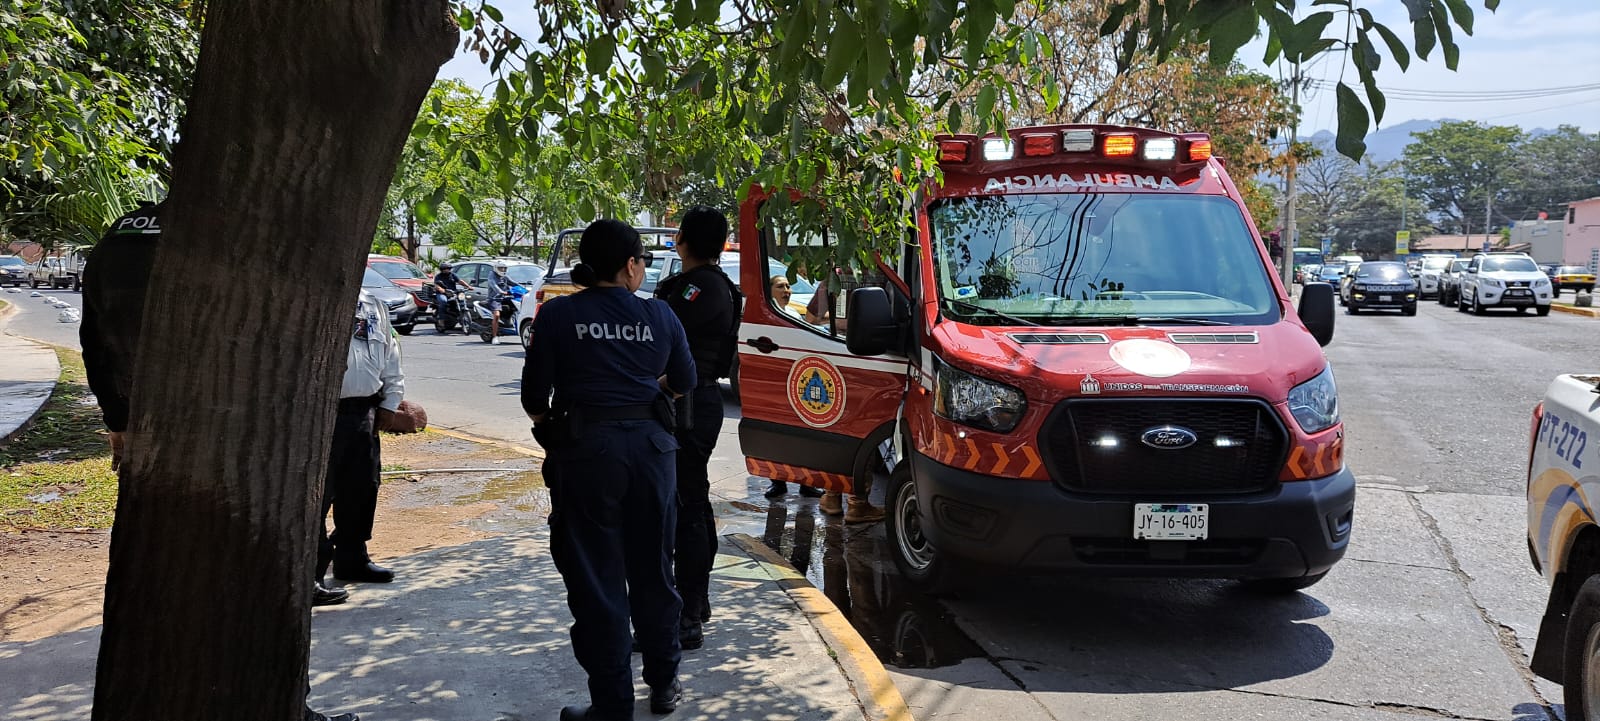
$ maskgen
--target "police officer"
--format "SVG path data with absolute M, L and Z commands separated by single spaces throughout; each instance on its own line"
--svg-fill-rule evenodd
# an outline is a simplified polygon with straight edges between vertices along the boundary
M 80 338 L 88 383 L 101 410 L 110 438 L 113 470 L 119 469 L 124 456 L 135 359 L 141 335 L 147 290 L 161 236 L 161 220 L 165 203 L 145 203 L 115 220 L 91 252 L 84 270 Z M 313 587 L 314 605 L 341 602 L 348 594 L 341 590 L 331 591 L 318 584 Z M 350 713 L 329 717 L 305 706 L 303 721 L 359 721 L 358 715 Z
M 665 303 L 635 297 L 650 260 L 635 229 L 621 221 L 606 219 L 593 222 L 583 231 L 572 279 L 585 290 L 544 302 L 534 322 L 533 344 L 526 355 L 521 400 L 548 455 L 543 472 L 552 491 L 551 551 L 567 587 L 575 656 L 588 675 L 591 706 L 569 706 L 560 713 L 563 721 L 633 719 L 630 618 L 638 639 L 653 713 L 674 711 L 683 693 L 676 674 L 681 655 L 677 631 L 682 604 L 670 574 L 676 518 L 675 455 L 678 449 L 665 397 L 694 390 L 695 370 L 682 327 Z
M 667 302 L 684 327 L 697 372 L 697 384 L 678 411 L 692 417 L 692 423 L 680 425 L 677 435 L 680 446 L 676 462 L 679 507 L 675 562 L 675 584 L 685 603 L 679 630 L 681 647 L 695 650 L 703 645 L 703 622 L 710 620 L 709 577 L 718 544 L 713 511 L 709 499 L 708 464 L 723 423 L 722 395 L 718 379 L 729 373 L 736 353 L 740 291 L 717 263 L 728 239 L 728 221 L 720 211 L 699 204 L 686 210 L 681 220 L 675 248 L 684 270 L 658 283 L 655 296 Z
M 322 530 L 318 549 L 317 578 L 319 585 L 331 562 L 335 577 L 341 580 L 387 583 L 393 580 L 394 572 L 372 563 L 365 543 L 371 538 L 380 480 L 381 458 L 377 430 L 391 425 L 404 396 L 404 377 L 401 369 L 399 343 L 389 324 L 386 308 L 369 293 L 362 290 L 356 305 L 325 481 L 321 513 Z M 336 529 L 330 534 L 326 529 L 326 519 L 331 506 Z

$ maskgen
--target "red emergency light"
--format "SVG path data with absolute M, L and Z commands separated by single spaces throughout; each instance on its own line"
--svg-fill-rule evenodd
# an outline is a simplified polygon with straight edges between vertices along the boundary
M 1031 157 L 1048 156 L 1056 153 L 1056 143 L 1057 135 L 1053 133 L 1043 134 L 1030 133 L 1021 135 L 1022 155 Z
M 970 153 L 971 145 L 967 140 L 944 140 L 939 142 L 939 162 L 963 163 L 967 161 Z

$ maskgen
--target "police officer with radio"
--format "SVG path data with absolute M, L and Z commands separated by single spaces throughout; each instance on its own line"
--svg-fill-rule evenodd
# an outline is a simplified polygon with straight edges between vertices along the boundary
M 563 708 L 562 721 L 623 721 L 633 719 L 630 619 L 637 635 L 653 713 L 671 713 L 683 695 L 677 675 L 681 654 L 677 629 L 683 603 L 674 587 L 671 566 L 677 511 L 674 422 L 671 398 L 695 389 L 695 367 L 682 327 L 665 303 L 635 297 L 651 258 L 635 229 L 617 220 L 602 219 L 584 230 L 572 279 L 585 290 L 545 302 L 534 320 L 533 344 L 526 355 L 521 400 L 548 455 L 543 472 L 552 493 L 551 552 L 568 592 L 574 654 L 588 675 L 591 705 Z
M 703 645 L 703 623 L 710 619 L 709 578 L 718 543 L 714 516 L 709 498 L 708 462 L 719 436 L 724 416 L 719 378 L 729 374 L 736 354 L 741 292 L 717 263 L 725 248 L 729 230 L 727 218 L 714 208 L 697 204 L 684 212 L 674 248 L 682 261 L 683 271 L 659 282 L 655 296 L 667 302 L 684 327 L 698 376 L 695 389 L 686 395 L 678 410 L 689 422 L 680 421 L 678 432 L 677 474 L 679 513 L 676 541 L 675 578 L 684 606 L 679 632 L 681 647 L 695 650 Z

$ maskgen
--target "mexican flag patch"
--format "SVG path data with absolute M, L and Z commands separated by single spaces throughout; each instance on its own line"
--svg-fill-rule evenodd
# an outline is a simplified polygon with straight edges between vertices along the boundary
M 690 284 L 685 289 L 682 296 L 685 300 L 692 301 L 696 300 L 701 291 L 697 286 Z

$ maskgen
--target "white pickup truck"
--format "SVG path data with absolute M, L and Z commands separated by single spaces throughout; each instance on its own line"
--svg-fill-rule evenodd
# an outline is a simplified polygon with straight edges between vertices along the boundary
M 1532 563 L 1548 581 L 1550 593 L 1531 662 L 1534 674 L 1563 685 L 1567 719 L 1592 719 L 1600 717 L 1600 529 L 1590 494 L 1600 500 L 1600 375 L 1560 375 L 1550 384 L 1544 399 L 1535 409 L 1532 421 L 1527 491 L 1528 507 L 1528 543 Z

